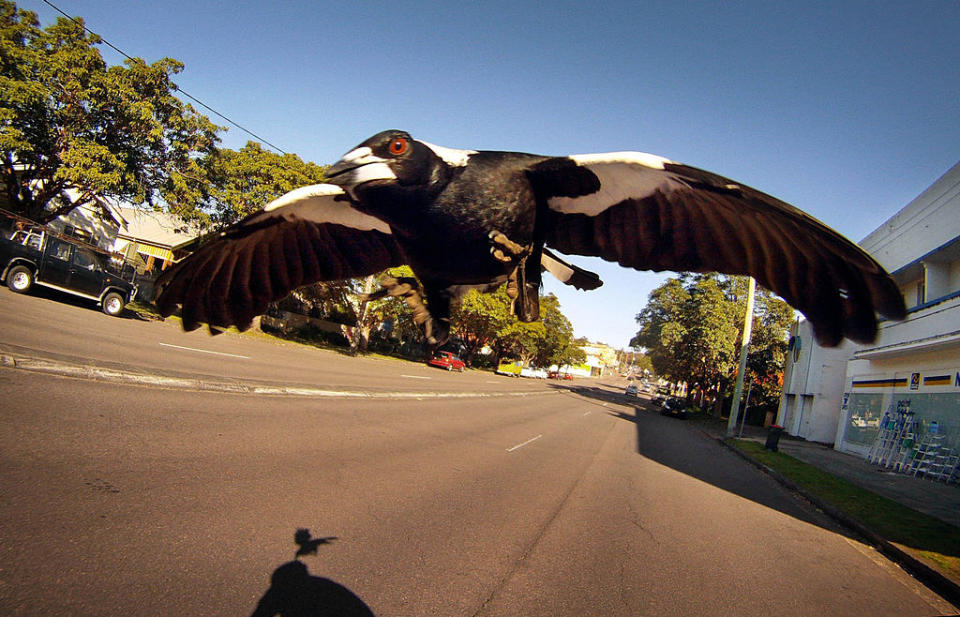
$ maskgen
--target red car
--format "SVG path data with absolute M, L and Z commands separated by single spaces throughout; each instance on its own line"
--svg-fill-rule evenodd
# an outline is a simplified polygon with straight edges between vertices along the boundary
M 466 364 L 459 358 L 451 352 L 438 352 L 428 361 L 428 365 L 444 368 L 449 371 L 456 370 L 463 373 Z

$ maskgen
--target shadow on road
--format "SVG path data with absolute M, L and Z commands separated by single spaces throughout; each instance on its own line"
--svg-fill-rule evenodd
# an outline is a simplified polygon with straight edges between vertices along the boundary
M 99 305 L 87 298 L 77 296 L 70 293 L 38 285 L 35 285 L 29 290 L 28 295 L 50 301 L 73 306 L 87 310 L 91 310 L 96 312 L 100 311 Z M 125 308 L 117 317 L 123 319 L 146 320 L 136 312 Z
M 346 587 L 329 579 L 311 575 L 307 567 L 299 558 L 311 554 L 316 554 L 318 546 L 331 543 L 336 537 L 312 538 L 308 529 L 297 529 L 295 540 L 299 547 L 294 560 L 280 565 L 271 575 L 271 586 L 260 599 L 251 617 L 374 617 L 374 613 L 362 600 Z
M 627 397 L 617 388 L 598 386 L 571 387 L 571 391 L 587 398 L 633 407 L 633 413 L 608 408 L 608 414 L 636 424 L 637 453 L 648 459 L 718 488 L 778 511 L 803 521 L 850 537 L 851 533 L 818 512 L 802 498 L 783 489 L 770 478 L 747 464 L 709 436 L 686 421 L 660 415 L 658 409 L 645 399 Z

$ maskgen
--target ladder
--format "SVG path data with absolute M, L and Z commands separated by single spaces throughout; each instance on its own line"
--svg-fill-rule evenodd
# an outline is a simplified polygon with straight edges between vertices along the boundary
M 898 405 L 896 413 L 892 415 L 889 411 L 885 413 L 873 445 L 867 456 L 867 460 L 872 463 L 881 465 L 886 468 L 895 467 L 898 471 L 913 458 L 913 446 L 915 442 L 915 426 L 914 413 L 910 411 L 908 405 L 903 406 Z

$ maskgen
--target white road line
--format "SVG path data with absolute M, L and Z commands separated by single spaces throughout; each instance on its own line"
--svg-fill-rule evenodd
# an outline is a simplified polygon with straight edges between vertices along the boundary
M 209 354 L 232 357 L 244 359 L 249 359 L 249 357 L 241 355 L 227 353 L 193 348 L 170 344 L 160 342 L 159 345 L 167 347 Z
M 591 412 L 592 411 L 588 411 L 581 415 L 585 416 L 589 415 Z
M 403 374 L 399 376 L 406 378 L 427 380 L 432 379 L 432 377 L 426 376 L 418 376 Z
M 507 449 L 506 452 L 512 452 L 539 439 L 544 435 L 540 434 L 522 443 Z

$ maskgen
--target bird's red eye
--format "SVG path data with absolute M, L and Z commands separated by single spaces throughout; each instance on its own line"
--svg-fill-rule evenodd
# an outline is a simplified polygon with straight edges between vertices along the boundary
M 407 150 L 408 146 L 408 141 L 403 138 L 394 138 L 390 143 L 389 148 L 389 152 L 394 155 L 401 155 Z

